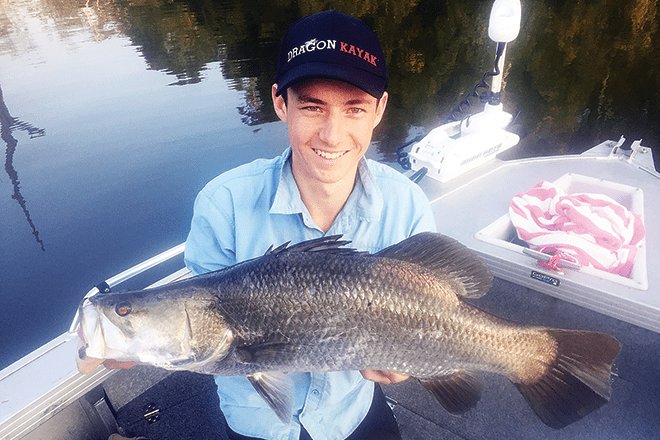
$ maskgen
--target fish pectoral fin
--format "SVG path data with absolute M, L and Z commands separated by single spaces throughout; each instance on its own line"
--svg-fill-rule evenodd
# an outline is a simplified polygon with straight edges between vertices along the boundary
M 294 385 L 291 379 L 286 373 L 278 372 L 267 372 L 263 373 L 257 373 L 247 377 L 259 395 L 265 400 L 281 421 L 285 424 L 290 424 L 292 419 L 294 392 Z
M 239 360 L 244 363 L 267 363 L 278 357 L 290 352 L 295 349 L 291 344 L 283 343 L 269 343 L 248 345 L 236 348 L 236 353 Z
M 476 377 L 464 370 L 458 370 L 451 374 L 428 379 L 418 379 L 421 384 L 430 392 L 447 411 L 453 414 L 462 414 L 474 407 L 481 398 L 482 386 L 481 381 Z

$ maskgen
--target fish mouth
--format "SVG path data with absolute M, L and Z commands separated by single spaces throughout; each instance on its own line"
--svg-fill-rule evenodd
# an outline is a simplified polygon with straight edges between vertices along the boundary
M 82 335 L 86 345 L 86 356 L 101 359 L 105 358 L 105 347 L 102 322 L 102 316 L 91 302 L 89 298 L 85 298 L 80 307 L 80 326 L 82 330 Z
M 313 151 L 319 156 L 325 159 L 332 160 L 338 159 L 342 157 L 349 152 L 348 151 L 348 150 L 337 152 L 331 152 L 313 148 Z
M 97 305 L 93 297 L 84 299 L 80 307 L 80 324 L 84 341 L 86 345 L 85 350 L 88 357 L 100 359 L 131 360 L 122 358 L 123 353 L 122 348 L 127 345 L 127 336 L 124 331 L 115 325 Z M 121 346 L 117 347 L 117 341 L 120 341 Z

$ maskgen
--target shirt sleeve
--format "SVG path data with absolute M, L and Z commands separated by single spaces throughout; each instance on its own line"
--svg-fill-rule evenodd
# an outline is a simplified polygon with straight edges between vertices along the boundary
M 184 258 L 186 266 L 195 275 L 218 270 L 236 263 L 235 245 L 236 241 L 232 198 L 229 191 L 221 187 L 213 192 L 212 197 L 204 190 L 200 192 L 195 201 L 191 228 L 186 242 Z
M 416 213 L 411 226 L 411 236 L 423 232 L 436 232 L 436 224 L 430 204 L 427 197 L 420 188 L 418 192 L 416 190 L 417 198 L 413 205 L 416 209 Z

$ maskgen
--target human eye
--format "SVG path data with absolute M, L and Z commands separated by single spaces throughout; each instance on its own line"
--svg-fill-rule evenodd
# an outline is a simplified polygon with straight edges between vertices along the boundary
M 349 116 L 356 117 L 362 116 L 370 112 L 371 107 L 370 102 L 362 99 L 356 99 L 350 101 L 345 104 L 346 112 Z
M 348 116 L 355 118 L 364 116 L 367 112 L 366 108 L 360 107 L 350 107 L 347 111 Z

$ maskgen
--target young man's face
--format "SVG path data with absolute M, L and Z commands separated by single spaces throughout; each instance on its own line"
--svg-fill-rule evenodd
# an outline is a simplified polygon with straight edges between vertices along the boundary
M 276 86 L 273 87 L 273 99 L 278 116 L 287 123 L 293 158 L 292 164 L 294 175 L 299 185 L 311 179 L 316 182 L 332 184 L 345 179 L 354 180 L 358 162 L 367 151 L 373 131 L 382 118 L 387 100 L 387 93 L 379 100 L 353 85 L 340 81 L 325 79 L 315 79 L 290 87 L 287 91 L 287 104 L 281 96 L 275 97 Z

